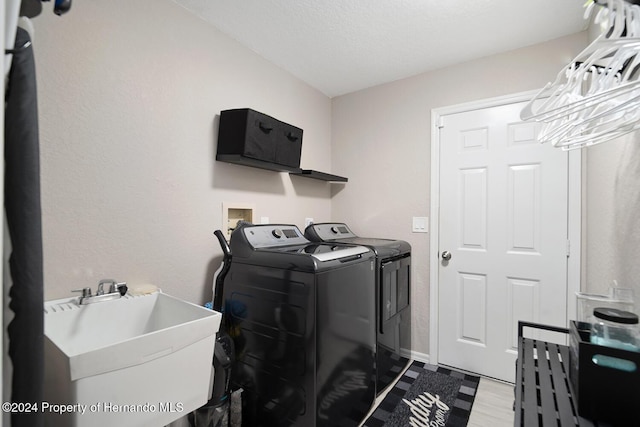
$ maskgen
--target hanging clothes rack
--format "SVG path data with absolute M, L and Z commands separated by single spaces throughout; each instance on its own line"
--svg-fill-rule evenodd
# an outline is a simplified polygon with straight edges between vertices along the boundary
M 627 1 L 621 0 L 596 0 L 586 5 L 585 19 L 589 19 L 595 9 L 599 9 L 593 21 L 606 27 L 602 34 L 565 67 L 560 72 L 554 81 L 547 84 L 521 111 L 522 120 L 534 120 L 543 123 L 539 138 L 540 142 L 549 142 L 564 149 L 579 148 L 613 139 L 640 128 L 640 5 L 640 0 Z

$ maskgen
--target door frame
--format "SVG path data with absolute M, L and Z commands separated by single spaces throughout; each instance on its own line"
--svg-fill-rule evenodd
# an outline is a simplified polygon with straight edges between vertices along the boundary
M 439 298 L 439 223 L 440 199 L 440 129 L 443 116 L 531 100 L 539 91 L 529 91 L 431 109 L 431 165 L 430 210 L 431 221 L 430 234 L 430 257 L 429 261 L 430 275 L 430 290 L 429 363 L 438 364 Z M 580 292 L 581 254 L 581 237 L 582 219 L 581 212 L 582 196 L 582 161 L 581 150 L 569 150 L 568 181 L 568 239 L 567 250 L 569 255 L 567 269 L 567 304 L 566 311 L 567 315 L 566 324 L 576 317 L 576 292 Z

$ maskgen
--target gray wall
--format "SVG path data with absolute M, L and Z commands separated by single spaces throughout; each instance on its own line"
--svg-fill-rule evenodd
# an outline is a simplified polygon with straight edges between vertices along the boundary
M 45 270 L 45 294 L 46 300 L 71 296 L 70 290 L 95 285 L 100 278 L 127 280 L 131 286 L 150 283 L 162 288 L 164 292 L 198 303 L 211 299 L 211 279 L 221 260 L 221 251 L 212 231 L 222 227 L 222 202 L 238 202 L 255 204 L 257 217 L 268 216 L 271 222 L 293 223 L 304 227 L 304 217 L 330 217 L 330 183 L 214 161 L 220 110 L 250 107 L 305 129 L 301 164 L 307 168 L 331 172 L 331 100 L 324 95 L 225 36 L 170 1 L 139 0 L 75 1 L 71 12 L 62 17 L 44 12 L 34 20 L 39 94 Z
M 640 279 L 640 264 L 637 259 L 640 252 L 640 156 L 639 140 L 640 136 L 637 132 L 612 141 L 593 146 L 584 150 L 586 169 L 585 195 L 583 203 L 584 221 L 583 290 L 590 293 L 606 293 L 615 280 L 618 286 L 633 289 L 636 297 L 636 312 L 640 306 Z
M 586 31 L 545 43 L 449 67 L 333 99 L 332 123 L 333 169 L 335 173 L 349 175 L 350 183 L 333 197 L 332 216 L 354 225 L 356 234 L 397 238 L 409 241 L 413 247 L 412 290 L 413 299 L 412 338 L 413 350 L 427 355 L 429 350 L 429 234 L 411 233 L 412 216 L 429 216 L 430 204 L 430 169 L 431 109 L 537 89 L 555 78 L 560 70 L 588 44 Z

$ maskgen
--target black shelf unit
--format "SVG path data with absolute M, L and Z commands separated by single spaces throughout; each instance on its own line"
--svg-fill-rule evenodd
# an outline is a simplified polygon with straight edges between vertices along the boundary
M 332 183 L 343 183 L 348 182 L 348 178 L 340 176 L 307 169 L 302 169 L 255 159 L 250 158 L 239 154 L 219 154 L 215 156 L 217 161 L 258 168 L 278 172 L 286 172 L 292 175 L 304 177 Z
M 251 158 L 238 154 L 216 154 L 216 160 L 219 161 L 257 168 L 278 172 L 284 172 L 295 173 L 300 171 L 300 168 L 270 162 Z
M 329 182 L 341 183 L 348 182 L 348 178 L 336 175 L 326 173 L 313 170 L 304 169 L 300 169 L 299 171 L 294 172 L 290 172 L 290 176 L 291 175 L 301 176 Z
M 516 374 L 514 412 L 514 427 L 556 426 L 561 427 L 617 427 L 637 424 L 635 410 L 638 400 L 638 371 L 629 372 L 598 364 L 593 359 L 594 355 L 609 356 L 618 361 L 633 361 L 636 367 L 640 357 L 637 352 L 589 343 L 589 335 L 591 324 L 571 321 L 570 328 L 559 327 L 518 320 L 518 354 L 516 364 Z M 555 332 L 569 335 L 569 346 L 524 337 L 524 327 Z

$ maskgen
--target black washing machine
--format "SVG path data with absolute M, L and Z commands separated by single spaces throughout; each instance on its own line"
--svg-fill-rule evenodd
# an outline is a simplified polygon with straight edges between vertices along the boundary
M 384 390 L 403 370 L 409 362 L 409 358 L 402 356 L 402 350 L 411 351 L 411 324 L 410 281 L 411 245 L 405 241 L 388 239 L 357 237 L 345 223 L 316 223 L 308 226 L 305 230 L 305 237 L 311 241 L 320 242 L 331 242 L 337 244 L 366 246 L 373 250 L 376 255 L 376 273 L 374 281 L 376 292 L 376 305 L 377 319 L 376 323 L 377 337 L 377 394 Z
M 223 287 L 225 327 L 235 344 L 236 362 L 232 376 L 232 389 L 243 388 L 243 426 L 298 426 L 303 427 L 356 426 L 363 420 L 375 401 L 376 362 L 375 293 L 370 284 L 375 274 L 375 255 L 368 247 L 309 242 L 295 225 L 264 225 L 248 225 L 237 228 L 231 236 L 230 246 L 233 256 Z

